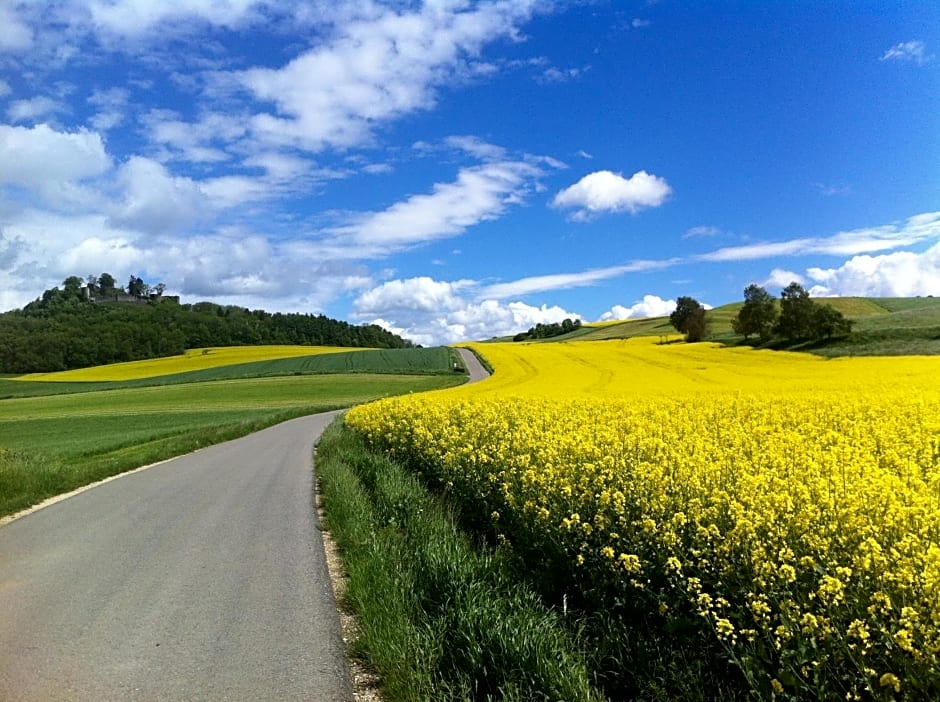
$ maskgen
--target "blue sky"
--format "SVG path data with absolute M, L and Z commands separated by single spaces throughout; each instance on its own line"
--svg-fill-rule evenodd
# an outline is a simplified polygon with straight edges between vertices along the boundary
M 741 299 L 744 287 L 756 281 L 774 294 L 794 279 L 817 295 L 940 296 L 940 2 L 542 2 L 534 0 L 475 2 L 256 2 L 252 0 L 37 0 L 0 2 L 0 310 L 20 307 L 68 276 L 110 273 L 123 283 L 134 274 L 190 302 L 206 300 L 274 311 L 318 312 L 356 323 L 377 322 L 424 345 L 502 335 L 571 316 L 591 320 L 668 314 L 682 294 L 714 306 Z

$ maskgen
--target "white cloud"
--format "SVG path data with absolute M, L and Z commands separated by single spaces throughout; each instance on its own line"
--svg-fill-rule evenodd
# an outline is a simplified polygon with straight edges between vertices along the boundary
M 354 303 L 355 315 L 358 319 L 379 325 L 423 345 L 428 346 L 511 335 L 526 330 L 539 323 L 561 322 L 566 318 L 576 319 L 581 316 L 556 306 L 544 305 L 537 307 L 518 301 L 503 303 L 491 299 L 477 300 L 469 296 L 476 284 L 471 281 L 441 282 L 427 277 L 389 281 L 363 293 Z
M 627 264 L 572 273 L 564 273 L 532 276 L 508 282 L 489 285 L 482 292 L 480 296 L 501 299 L 554 290 L 588 286 L 606 280 L 618 277 L 624 274 L 662 269 L 681 263 L 682 259 L 673 258 L 659 261 L 639 260 Z
M 125 120 L 130 94 L 128 90 L 123 88 L 112 88 L 107 90 L 96 90 L 88 99 L 88 103 L 99 108 L 99 112 L 90 119 L 90 124 L 100 131 L 107 131 L 121 124 Z
M 235 143 L 247 134 L 247 118 L 236 114 L 226 114 L 214 112 L 205 113 L 197 123 L 181 121 L 175 113 L 164 110 L 152 110 L 141 120 L 148 129 L 148 136 L 153 143 L 167 148 L 172 157 L 196 163 L 211 163 L 227 161 L 230 157 L 224 147 L 229 144 Z
M 0 97 L 4 97 L 12 92 L 12 90 L 7 82 L 1 79 L 0 80 Z
M 635 213 L 642 209 L 660 206 L 673 191 L 664 179 L 640 170 L 628 179 L 619 174 L 606 170 L 589 173 L 576 183 L 561 191 L 555 197 L 552 204 L 560 208 L 576 208 L 573 219 L 583 222 L 602 212 L 625 212 Z
M 602 314 L 601 320 L 622 320 L 636 318 L 643 318 L 667 316 L 675 310 L 677 304 L 675 300 L 665 300 L 655 295 L 644 295 L 642 300 L 629 307 L 615 305 L 608 311 Z
M 497 218 L 511 205 L 520 203 L 531 186 L 530 182 L 542 174 L 541 168 L 524 161 L 506 161 L 490 163 L 461 169 L 455 182 L 436 184 L 430 194 L 415 195 L 380 212 L 357 215 L 347 224 L 329 230 L 337 244 L 364 246 L 363 255 L 376 255 L 393 249 L 457 235 L 479 222 Z
M 494 161 L 506 159 L 506 148 L 488 143 L 477 137 L 469 135 L 448 136 L 444 141 L 445 145 L 465 152 L 475 157 L 481 161 Z M 426 149 L 431 145 L 424 145 Z
M 0 51 L 20 51 L 28 49 L 32 46 L 34 37 L 32 31 L 26 23 L 17 13 L 17 7 L 12 3 L 3 0 L 0 4 L 0 25 L 3 29 L 0 33 Z
M 196 182 L 188 178 L 172 176 L 162 164 L 147 158 L 134 156 L 120 167 L 116 181 L 123 192 L 121 202 L 112 209 L 110 221 L 116 227 L 127 227 L 147 233 L 162 233 L 182 230 L 206 216 L 209 203 L 207 196 Z
M 549 67 L 543 71 L 539 79 L 543 83 L 561 83 L 570 81 L 579 78 L 583 73 L 587 71 L 589 67 L 580 68 L 576 67 L 564 69 L 560 69 L 556 67 Z
M 459 296 L 459 292 L 473 286 L 473 281 L 458 281 L 454 282 L 438 281 L 426 276 L 403 280 L 401 279 L 388 281 L 361 294 L 354 303 L 358 316 L 372 316 L 396 314 L 403 312 L 443 312 L 452 311 L 462 306 Z
M 925 240 L 940 238 L 940 212 L 931 212 L 910 217 L 902 224 L 895 223 L 876 227 L 856 229 L 825 237 L 802 238 L 722 248 L 712 252 L 695 256 L 693 260 L 716 262 L 750 260 L 780 256 L 792 256 L 814 254 L 837 255 L 849 255 L 882 251 L 912 245 Z
M 83 130 L 75 132 L 58 132 L 44 123 L 31 127 L 0 125 L 0 183 L 25 188 L 39 194 L 50 205 L 58 208 L 71 206 L 78 202 L 85 202 L 93 197 L 78 184 L 82 181 L 100 176 L 110 170 L 111 162 L 99 134 Z
M 364 4 L 359 6 L 361 15 L 336 24 L 335 35 L 321 45 L 298 56 L 281 69 L 253 68 L 235 76 L 257 99 L 275 104 L 277 113 L 259 113 L 252 119 L 252 128 L 259 137 L 278 144 L 293 144 L 316 151 L 329 147 L 347 147 L 369 141 L 375 126 L 415 111 L 434 107 L 437 89 L 469 71 L 470 62 L 488 41 L 502 37 L 515 38 L 518 23 L 530 16 L 534 2 L 482 2 L 466 10 L 462 4 L 430 3 L 411 13 Z
M 895 60 L 898 61 L 911 62 L 922 65 L 932 60 L 933 56 L 928 56 L 926 52 L 926 46 L 924 42 L 919 40 L 914 40 L 906 42 L 898 43 L 886 51 L 881 57 L 881 61 Z
M 649 26 L 651 23 L 651 21 L 646 19 L 634 18 L 631 23 L 632 28 L 643 28 Z
M 760 285 L 763 287 L 784 288 L 794 281 L 801 285 L 805 285 L 806 281 L 803 276 L 795 272 L 779 268 L 774 268 L 767 279 Z
M 721 231 L 718 227 L 707 225 L 698 226 L 688 229 L 682 238 L 707 237 L 712 237 L 721 234 Z
M 12 122 L 21 122 L 34 121 L 36 118 L 61 112 L 65 112 L 66 108 L 62 103 L 45 96 L 38 96 L 34 98 L 18 100 L 12 102 L 7 110 L 7 114 Z
M 254 12 L 256 7 L 271 4 L 257 0 L 164 0 L 160 3 L 149 0 L 93 0 L 88 5 L 93 26 L 101 30 L 125 36 L 140 35 L 168 22 L 189 21 L 195 20 L 218 26 L 235 28 L 258 16 Z
M 940 244 L 936 244 L 922 253 L 902 251 L 877 256 L 863 255 L 853 257 L 837 268 L 810 268 L 807 272 L 808 276 L 818 283 L 810 292 L 815 295 L 828 296 L 912 297 L 929 295 L 940 296 Z

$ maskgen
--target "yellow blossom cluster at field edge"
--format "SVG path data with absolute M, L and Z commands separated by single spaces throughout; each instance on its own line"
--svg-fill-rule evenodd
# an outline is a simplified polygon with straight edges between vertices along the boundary
M 696 615 L 743 668 L 756 690 L 784 698 L 813 694 L 851 699 L 909 693 L 915 698 L 940 692 L 940 392 L 929 379 L 940 377 L 936 359 L 844 359 L 839 364 L 788 354 L 740 354 L 730 361 L 721 348 L 600 343 L 480 347 L 496 370 L 493 380 L 453 392 L 384 401 L 352 410 L 346 420 L 375 443 L 446 485 L 465 505 L 490 518 L 504 538 L 532 553 L 555 554 L 579 574 L 628 591 L 666 616 Z M 701 364 L 712 366 L 721 383 L 695 381 Z M 588 388 L 576 391 L 575 367 Z
M 15 380 L 53 382 L 101 382 L 133 380 L 206 369 L 241 363 L 363 350 L 358 348 L 322 346 L 276 345 L 259 345 L 192 349 L 181 355 L 97 366 L 72 370 L 46 373 L 36 373 L 19 376 Z

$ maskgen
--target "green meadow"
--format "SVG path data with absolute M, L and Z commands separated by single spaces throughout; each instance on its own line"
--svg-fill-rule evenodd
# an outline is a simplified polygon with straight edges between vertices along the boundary
M 449 349 L 411 349 L 391 351 L 340 353 L 331 365 L 318 366 L 315 356 L 242 364 L 158 378 L 106 383 L 62 383 L 0 379 L 0 465 L 0 516 L 16 512 L 44 499 L 112 475 L 236 437 L 297 416 L 343 408 L 387 396 L 454 386 L 465 381 L 465 375 L 453 371 L 453 355 Z M 365 361 L 353 360 L 355 356 L 366 356 Z

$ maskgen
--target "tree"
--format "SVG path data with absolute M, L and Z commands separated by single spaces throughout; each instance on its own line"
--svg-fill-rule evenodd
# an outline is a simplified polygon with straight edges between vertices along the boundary
M 141 278 L 131 275 L 126 288 L 127 294 L 136 297 L 141 297 L 144 293 L 145 282 Z
M 852 324 L 851 320 L 846 319 L 843 314 L 828 304 L 823 305 L 815 304 L 812 316 L 812 333 L 814 337 L 830 339 L 834 336 L 841 336 L 848 335 L 851 331 Z
M 102 273 L 98 278 L 98 286 L 102 293 L 108 293 L 114 290 L 116 285 L 116 281 L 112 275 L 108 273 Z
M 757 334 L 761 341 L 767 341 L 770 337 L 778 315 L 774 298 L 763 288 L 755 284 L 751 284 L 744 289 L 744 304 L 736 317 L 732 321 L 732 327 L 735 333 L 743 334 L 746 340 L 751 334 Z
M 706 310 L 698 301 L 691 297 L 683 296 L 678 298 L 676 310 L 671 313 L 670 322 L 675 329 L 681 333 L 685 334 L 688 342 L 700 341 L 704 337 L 706 330 Z
M 779 318 L 775 328 L 775 332 L 791 341 L 811 338 L 813 334 L 813 319 L 815 306 L 808 293 L 802 286 L 795 282 L 791 282 L 781 293 L 780 312 Z

